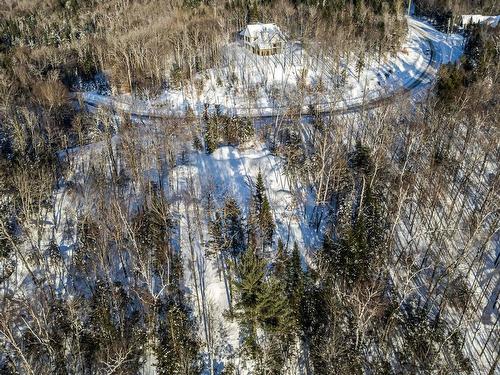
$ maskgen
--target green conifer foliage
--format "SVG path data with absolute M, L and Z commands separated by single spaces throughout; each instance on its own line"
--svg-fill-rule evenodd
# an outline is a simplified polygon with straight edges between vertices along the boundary
M 275 276 L 284 283 L 285 281 L 285 275 L 287 264 L 287 256 L 285 252 L 285 250 L 284 245 L 280 237 L 278 240 L 276 256 L 274 271 Z
M 243 220 L 241 211 L 237 202 L 234 198 L 228 198 L 225 202 L 224 211 L 223 209 L 224 217 L 224 225 L 226 240 L 227 244 L 231 254 L 236 255 L 244 249 L 245 243 L 243 228 Z
M 161 314 L 164 318 L 161 322 L 158 329 L 159 343 L 156 349 L 157 362 L 157 369 L 159 374 L 199 374 L 200 368 L 200 362 L 197 360 L 200 344 L 197 338 L 194 323 L 190 316 L 190 312 L 186 305 L 182 303 L 172 301 L 167 304 Z
M 257 329 L 261 328 L 266 335 L 278 334 L 289 331 L 288 327 L 290 320 L 290 315 L 288 305 L 282 287 L 277 279 L 273 277 L 266 278 L 267 272 L 267 262 L 261 258 L 253 248 L 248 248 L 243 255 L 238 266 L 238 280 L 235 281 L 235 289 L 239 298 L 237 303 L 235 316 L 240 322 L 242 329 L 242 333 L 244 346 L 251 358 L 258 358 L 261 348 L 257 334 Z
M 257 178 L 255 191 L 254 198 L 254 210 L 255 218 L 257 221 L 257 225 L 260 230 L 264 246 L 268 246 L 272 245 L 272 240 L 275 228 L 274 220 L 269 201 L 266 194 L 265 189 L 262 173 L 259 171 Z
M 304 298 L 305 276 L 301 264 L 301 255 L 297 243 L 295 242 L 292 252 L 288 260 L 286 293 L 289 300 L 290 307 L 297 322 L 300 318 L 301 305 Z
M 258 257 L 254 249 L 249 248 L 244 254 L 238 267 L 239 280 L 235 281 L 235 287 L 239 300 L 236 306 L 237 311 L 236 318 L 241 322 L 244 345 L 251 357 L 256 357 L 259 349 L 257 342 L 258 310 L 259 298 L 263 293 L 264 287 L 264 278 L 266 273 L 265 269 L 266 265 L 265 261 Z
M 212 153 L 218 146 L 218 125 L 217 121 L 213 118 L 209 118 L 207 122 L 206 121 L 205 134 L 205 142 L 207 153 Z
M 254 1 L 250 6 L 248 12 L 248 23 L 255 23 L 260 21 L 260 16 L 258 6 L 256 1 Z
M 156 307 L 158 324 L 156 333 L 157 343 L 154 350 L 157 361 L 157 370 L 159 374 L 185 374 L 192 375 L 199 374 L 201 370 L 201 366 L 199 354 L 201 347 L 197 334 L 197 326 L 187 302 L 180 287 L 183 276 L 182 260 L 178 253 L 173 257 L 172 278 L 173 281 L 169 289 L 169 295 L 159 301 Z

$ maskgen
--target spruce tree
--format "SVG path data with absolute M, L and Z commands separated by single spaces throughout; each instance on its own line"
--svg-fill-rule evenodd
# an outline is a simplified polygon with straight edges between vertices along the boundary
M 217 148 L 219 139 L 218 136 L 218 124 L 217 120 L 213 117 L 210 117 L 206 123 L 205 130 L 205 142 L 207 153 L 211 154 Z
M 257 220 L 258 226 L 260 229 L 264 247 L 272 245 L 272 240 L 275 228 L 275 226 L 271 209 L 265 190 L 263 178 L 260 170 L 257 177 L 256 188 L 254 196 L 254 205 L 255 215 Z
M 203 149 L 203 145 L 201 140 L 199 136 L 198 135 L 194 135 L 192 143 L 193 148 L 198 151 L 202 151 Z
M 296 322 L 300 319 L 300 309 L 304 296 L 304 273 L 301 264 L 301 255 L 296 241 L 295 243 L 290 258 L 288 259 L 287 276 L 287 284 L 286 291 Z
M 196 328 L 190 312 L 186 304 L 180 301 L 169 301 L 162 308 L 160 313 L 163 317 L 158 328 L 158 346 L 155 348 L 157 360 L 157 370 L 159 374 L 198 374 L 200 370 L 200 366 L 198 352 L 200 348 L 200 344 L 196 336 Z
M 261 171 L 259 169 L 259 172 L 257 176 L 256 185 L 255 195 L 254 195 L 256 207 L 257 211 L 260 212 L 265 198 L 265 188 L 263 179 Z
M 241 211 L 238 204 L 234 198 L 228 198 L 225 203 L 222 213 L 218 212 L 215 213 L 215 218 L 209 222 L 209 232 L 210 236 L 208 252 L 209 255 L 217 255 L 222 254 L 226 258 L 230 257 L 235 261 L 237 257 L 245 248 L 245 239 L 244 235 Z
M 176 63 L 174 63 L 171 69 L 170 74 L 170 78 L 169 82 L 171 87 L 175 89 L 180 89 L 181 85 L 182 87 L 183 73 L 181 67 Z
M 157 311 L 158 324 L 156 333 L 157 343 L 154 349 L 157 361 L 157 370 L 159 374 L 199 374 L 201 370 L 199 353 L 201 345 L 197 337 L 197 326 L 180 286 L 183 279 L 183 270 L 181 258 L 179 254 L 175 254 L 172 261 L 173 265 L 172 270 L 172 282 L 169 288 L 168 295 L 158 302 Z
M 241 211 L 237 202 L 234 198 L 228 198 L 225 202 L 223 214 L 224 214 L 224 235 L 230 254 L 235 257 L 245 248 L 245 241 L 243 227 L 243 220 Z
M 224 280 L 228 282 L 226 285 L 228 295 L 230 314 L 232 314 L 233 276 L 234 265 L 239 255 L 243 250 L 245 246 L 241 212 L 235 198 L 228 198 L 225 203 L 222 215 L 218 211 L 215 215 L 215 219 L 209 223 L 209 232 L 210 236 L 208 254 L 217 258 L 222 269 Z
M 258 256 L 254 248 L 248 248 L 242 257 L 238 267 L 238 274 L 239 278 L 235 282 L 235 287 L 239 300 L 235 307 L 237 311 L 236 317 L 240 322 L 242 329 L 243 343 L 250 356 L 254 358 L 258 355 L 259 349 L 257 341 L 258 313 L 258 309 L 259 299 L 262 294 L 265 287 L 264 283 L 264 279 L 266 272 L 266 262 Z
M 248 12 L 248 23 L 255 23 L 259 22 L 260 19 L 258 6 L 256 1 L 254 1 L 250 6 Z
M 220 213 L 216 211 L 215 218 L 209 222 L 208 230 L 210 237 L 209 242 L 209 246 L 207 250 L 208 255 L 213 256 L 218 256 L 222 252 L 224 252 L 223 226 L 223 219 Z
M 280 237 L 278 240 L 277 248 L 276 257 L 274 268 L 274 273 L 277 278 L 284 284 L 286 284 L 286 280 L 285 275 L 287 264 L 287 255 L 285 251 L 284 245 Z
M 254 248 L 249 248 L 243 255 L 238 267 L 238 279 L 235 283 L 235 288 L 239 299 L 236 305 L 236 311 L 235 316 L 241 324 L 243 340 L 245 348 L 253 359 L 258 358 L 261 349 L 257 337 L 257 329 L 259 328 L 263 330 L 265 334 L 270 335 L 282 334 L 289 331 L 288 327 L 290 322 L 290 312 L 287 301 L 285 297 L 284 290 L 276 278 L 270 277 L 266 279 L 267 269 L 267 264 L 257 253 Z
M 255 130 L 253 125 L 249 118 L 241 118 L 238 120 L 239 142 L 241 143 L 245 142 L 252 138 L 255 134 Z

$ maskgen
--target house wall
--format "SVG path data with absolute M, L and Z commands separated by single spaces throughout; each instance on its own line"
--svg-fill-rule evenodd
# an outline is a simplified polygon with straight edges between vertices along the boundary
M 253 52 L 261 56 L 268 56 L 283 52 L 281 47 L 276 47 L 278 48 L 271 48 L 261 49 L 259 48 L 255 49 L 254 47 Z
M 243 38 L 245 47 L 252 52 L 260 56 L 267 56 L 272 55 L 283 52 L 284 43 L 281 39 L 277 38 L 273 38 L 270 44 L 264 48 L 260 49 L 258 45 L 254 45 L 254 43 L 257 38 L 253 38 L 250 36 L 244 35 Z

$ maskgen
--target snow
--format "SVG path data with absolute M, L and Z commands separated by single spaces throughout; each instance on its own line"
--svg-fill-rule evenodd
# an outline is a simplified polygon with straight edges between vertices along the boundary
M 278 236 L 290 244 L 296 241 L 304 245 L 305 249 L 314 247 L 319 243 L 319 239 L 315 234 L 302 220 L 303 215 L 301 202 L 297 202 L 283 170 L 282 160 L 278 157 L 271 154 L 269 150 L 262 144 L 256 144 L 245 149 L 239 149 L 229 146 L 220 147 L 210 155 L 202 153 L 193 153 L 189 165 L 182 165 L 175 168 L 172 177 L 177 183 L 172 193 L 179 197 L 188 187 L 188 182 L 194 179 L 195 191 L 200 192 L 206 188 L 207 183 L 213 184 L 218 197 L 234 197 L 242 208 L 247 207 L 250 202 L 253 186 L 259 172 L 261 173 L 265 182 L 269 201 L 274 210 Z M 289 226 L 293 228 L 289 234 Z M 309 193 L 302 191 L 305 195 Z M 299 187 L 294 189 L 303 189 Z
M 277 226 L 277 233 L 289 249 L 296 240 L 306 262 L 311 251 L 321 243 L 317 233 L 309 227 L 306 214 L 311 207 L 311 193 L 302 186 L 291 187 L 285 175 L 282 160 L 273 154 L 261 143 L 250 143 L 238 148 L 227 146 L 216 149 L 211 155 L 195 152 L 189 153 L 186 163 L 177 165 L 168 177 L 168 194 L 179 223 L 180 247 L 183 253 L 186 287 L 192 300 L 192 306 L 196 309 L 194 280 L 190 263 L 193 258 L 198 279 L 202 279 L 204 286 L 203 295 L 206 301 L 207 308 L 215 321 L 214 326 L 218 327 L 217 340 L 223 348 L 216 355 L 216 363 L 220 366 L 231 354 L 238 353 L 240 343 L 238 323 L 223 318 L 223 314 L 228 308 L 225 284 L 218 273 L 215 261 L 204 254 L 208 238 L 207 223 L 203 219 L 200 228 L 195 224 L 196 212 L 192 203 L 203 201 L 203 194 L 212 189 L 218 202 L 229 196 L 237 200 L 245 216 L 255 180 L 259 171 L 263 174 L 267 192 Z M 54 193 L 54 214 L 46 223 L 47 232 L 41 241 L 43 249 L 53 236 L 61 251 L 66 265 L 70 266 L 75 239 L 73 235 L 68 235 L 63 229 L 66 220 L 75 220 L 83 200 L 87 205 L 93 200 L 83 192 L 78 197 L 68 189 L 64 188 Z M 67 177 L 79 180 L 79 170 L 88 169 L 91 164 L 100 165 L 100 156 L 105 154 L 105 144 L 101 142 L 60 154 L 72 159 L 71 168 L 75 174 Z M 492 299 L 476 321 L 477 329 L 472 338 L 468 335 L 466 348 L 471 358 L 476 358 L 496 317 Z M 479 285 L 478 290 L 489 291 L 479 298 L 492 298 L 498 289 L 498 273 L 493 263 L 494 255 L 484 265 L 484 270 L 475 270 L 470 275 L 482 274 L 481 283 L 492 280 L 491 285 Z M 415 254 L 422 254 L 428 243 L 429 238 L 417 238 L 403 222 L 398 228 L 398 238 L 401 246 L 415 246 Z M 17 284 L 11 286 L 13 293 L 29 293 L 30 281 L 20 263 L 17 267 Z M 144 154 L 143 174 L 157 182 L 160 175 L 156 159 Z M 55 267 L 51 276 L 55 278 L 58 291 L 62 293 L 65 286 L 71 287 L 80 280 L 67 279 L 62 266 L 60 271 Z M 428 268 L 424 267 L 415 278 L 415 284 L 420 294 L 424 296 Z M 464 242 L 457 237 L 448 239 L 454 243 L 448 248 L 461 248 Z M 247 374 L 251 365 L 237 362 L 242 374 Z M 149 357 L 144 372 L 153 373 L 154 363 Z M 439 228 L 440 218 L 437 212 L 429 226 Z M 194 234 L 193 251 L 191 256 L 189 236 L 190 231 Z M 488 173 L 493 173 L 494 165 L 487 164 Z M 443 42 L 441 47 L 445 52 L 450 45 Z M 119 137 L 113 137 L 113 144 L 119 143 Z M 393 277 L 404 277 L 404 270 Z M 120 271 L 116 270 L 113 277 L 119 277 Z M 483 366 L 477 363 L 478 373 Z M 498 237 L 491 241 L 498 245 Z M 275 251 L 268 251 L 271 259 Z M 497 272 L 496 279 L 490 276 Z M 84 180 L 81 189 L 86 188 Z M 415 265 L 422 259 L 415 259 Z M 184 199 L 190 194 L 192 199 Z M 145 133 L 142 127 L 141 136 Z M 458 201 L 456 209 L 461 205 Z M 131 195 L 131 199 L 138 198 Z
M 258 45 L 261 49 L 272 48 L 271 44 L 273 39 L 277 36 L 280 40 L 284 40 L 284 36 L 278 26 L 274 24 L 270 23 L 265 24 L 263 23 L 256 23 L 254 24 L 248 24 L 242 32 L 241 34 L 245 37 L 251 38 L 250 44 Z
M 127 111 L 142 115 L 183 115 L 189 106 L 199 115 L 204 111 L 204 103 L 219 104 L 225 113 L 250 116 L 271 115 L 279 113 L 289 106 L 302 103 L 305 112 L 310 103 L 323 110 L 340 109 L 383 97 L 389 97 L 408 90 L 427 87 L 433 80 L 440 64 L 454 61 L 463 53 L 463 38 L 458 34 L 445 35 L 424 22 L 408 17 L 409 32 L 400 52 L 393 56 L 385 55 L 379 60 L 374 56 L 365 56 L 364 69 L 357 74 L 356 68 L 358 57 L 352 54 L 337 61 L 318 47 L 310 46 L 304 49 L 300 43 L 291 41 L 286 47 L 284 53 L 270 56 L 257 56 L 238 43 L 232 43 L 226 47 L 224 66 L 210 69 L 196 77 L 194 81 L 179 90 L 167 89 L 161 95 L 142 100 L 126 95 L 111 97 L 88 91 L 81 94 L 85 100 L 96 105 L 112 106 L 118 110 Z M 298 88 L 302 79 L 308 89 L 302 94 Z M 268 24 L 248 25 L 259 30 Z M 315 93 L 321 81 L 324 92 Z M 342 81 L 342 71 L 346 71 L 345 81 Z
M 244 218 L 248 216 L 248 209 L 258 172 L 262 174 L 276 226 L 274 248 L 266 251 L 266 257 L 273 260 L 278 237 L 290 251 L 295 241 L 299 244 L 305 262 L 309 261 L 313 250 L 319 246 L 321 241 L 317 231 L 309 226 L 306 214 L 311 212 L 314 199 L 311 192 L 301 186 L 290 186 L 284 172 L 282 159 L 272 154 L 262 142 L 252 142 L 238 148 L 227 146 L 220 147 L 211 154 L 192 152 L 187 155 L 187 161 L 174 167 L 164 182 L 165 189 L 178 225 L 179 247 L 183 254 L 185 287 L 195 314 L 200 322 L 200 336 L 204 341 L 203 320 L 208 313 L 214 321 L 211 325 L 218 327 L 219 343 L 223 349 L 215 355 L 216 365 L 220 366 L 232 355 L 236 355 L 237 364 L 243 374 L 249 373 L 251 362 L 243 363 L 237 354 L 240 348 L 240 330 L 237 322 L 224 318 L 223 314 L 229 307 L 224 279 L 218 270 L 216 259 L 206 255 L 209 237 L 205 209 L 196 210 L 195 205 L 203 207 L 205 194 L 212 191 L 217 210 L 221 208 L 224 198 L 231 197 L 238 202 Z M 62 158 L 68 158 L 72 172 L 66 177 L 86 188 L 82 178 L 92 165 L 99 166 L 106 153 L 106 143 L 101 142 L 58 154 Z M 60 224 L 69 219 L 76 220 L 78 210 L 85 204 L 91 204 L 92 198 L 83 192 L 76 196 L 64 188 L 54 195 L 55 205 L 60 208 L 54 222 Z M 62 225 L 57 225 L 56 230 L 56 244 L 66 249 L 65 262 L 69 265 L 75 241 L 74 237 L 63 238 Z M 158 182 L 160 175 L 155 157 L 144 155 L 143 174 L 150 179 Z M 145 373 L 153 373 L 154 361 L 149 357 L 144 368 Z M 144 150 L 148 153 L 149 138 L 141 131 Z M 130 193 L 130 209 L 136 206 L 135 200 L 140 200 L 139 196 Z M 206 301 L 202 312 L 197 310 L 197 292 L 199 299 Z M 112 141 L 115 148 L 121 140 L 118 135 Z M 121 273 L 118 268 L 113 274 L 113 278 L 119 278 Z M 69 280 L 61 279 L 58 285 L 62 286 Z M 199 284 L 196 286 L 193 271 Z M 51 232 L 49 224 L 47 233 Z M 49 237 L 43 240 L 48 243 Z
M 472 15 L 462 15 L 462 25 L 465 26 L 472 24 L 486 24 L 492 27 L 497 27 L 497 26 L 500 21 L 500 15 L 494 16 Z
M 252 24 L 248 24 L 245 29 L 244 34 L 244 35 L 252 37 L 258 36 L 256 34 L 264 32 L 268 33 L 273 32 L 279 32 L 280 30 L 277 25 L 276 25 L 272 23 L 256 23 Z
M 171 194 L 171 198 L 184 196 L 194 191 L 197 200 L 201 200 L 208 190 L 214 190 L 218 203 L 226 197 L 231 197 L 236 199 L 244 215 L 249 215 L 247 210 L 251 198 L 253 186 L 259 172 L 263 174 L 263 179 L 266 185 L 266 192 L 274 214 L 276 228 L 275 245 L 279 237 L 290 250 L 296 240 L 303 252 L 304 259 L 308 259 L 309 251 L 320 244 L 320 239 L 315 231 L 308 226 L 304 219 L 303 206 L 297 201 L 284 174 L 281 159 L 275 156 L 262 144 L 252 144 L 243 149 L 226 146 L 218 148 L 210 155 L 202 153 L 192 153 L 187 165 L 179 165 L 173 170 L 172 179 L 175 183 Z M 215 316 L 221 317 L 229 308 L 225 284 L 218 271 L 216 261 L 207 257 L 204 253 L 208 238 L 208 231 L 206 226 L 192 237 L 197 238 L 190 246 L 189 233 L 193 234 L 190 224 L 195 222 L 196 212 L 193 206 L 183 201 L 179 207 L 180 221 L 181 245 L 184 252 L 186 283 L 195 305 L 195 289 L 193 273 L 190 264 L 194 256 L 194 262 L 197 266 L 197 277 L 204 285 L 204 292 L 199 291 L 201 300 L 203 294 L 212 307 Z M 221 319 L 219 323 L 226 333 L 225 344 L 236 354 L 239 349 L 239 328 L 236 322 Z M 195 253 L 189 254 L 188 250 L 192 244 Z M 272 258 L 273 252 L 267 254 Z
M 312 250 L 320 244 L 320 239 L 316 231 L 308 226 L 307 215 L 312 206 L 312 193 L 302 186 L 290 186 L 283 169 L 283 161 L 271 153 L 261 142 L 238 148 L 226 146 L 217 149 L 210 155 L 194 152 L 189 154 L 187 163 L 176 166 L 169 177 L 170 189 L 167 193 L 176 205 L 179 220 L 180 246 L 183 251 L 186 283 L 194 303 L 195 293 L 192 269 L 189 263 L 192 257 L 205 286 L 203 292 L 213 316 L 218 318 L 217 324 L 225 334 L 219 337 L 224 342 L 225 352 L 215 359 L 219 362 L 230 353 L 236 353 L 240 347 L 238 324 L 222 318 L 222 313 L 229 308 L 225 285 L 218 272 L 214 261 L 206 257 L 205 252 L 208 237 L 207 222 L 199 229 L 193 224 L 196 214 L 194 206 L 182 197 L 193 195 L 194 201 L 202 201 L 204 193 L 209 189 L 213 190 L 219 203 L 226 197 L 235 197 L 246 217 L 254 183 L 259 172 L 263 175 L 267 193 L 275 218 L 277 234 L 289 249 L 296 240 L 300 245 L 303 257 L 307 261 Z M 296 85 L 298 75 L 304 67 L 310 68 L 311 56 L 302 56 L 300 62 L 287 66 L 283 60 L 252 55 L 240 47 L 231 44 L 239 83 L 245 76 L 248 83 L 256 86 L 258 93 L 255 103 L 248 103 L 241 93 L 242 87 L 231 88 L 217 85 L 217 77 L 231 74 L 230 67 L 215 69 L 206 72 L 206 81 L 202 91 L 198 96 L 193 88 L 165 91 L 160 97 L 140 102 L 130 96 L 111 97 L 92 92 L 83 92 L 83 97 L 90 102 L 112 106 L 117 110 L 132 111 L 139 113 L 183 113 L 188 105 L 200 113 L 204 102 L 219 103 L 227 110 L 246 113 L 250 104 L 261 113 L 273 113 L 273 100 L 269 94 L 269 87 L 278 86 L 282 94 Z M 335 104 L 341 107 L 354 103 L 363 97 L 376 98 L 414 84 L 419 80 L 427 83 L 432 81 L 433 75 L 425 72 L 429 65 L 435 70 L 442 63 L 456 61 L 462 53 L 463 39 L 458 35 L 446 35 L 437 31 L 428 24 L 409 18 L 410 31 L 401 51 L 395 56 L 379 63 L 369 60 L 366 67 L 360 74 L 360 80 L 356 79 L 353 65 L 346 66 L 349 76 L 344 87 L 341 102 Z M 76 238 L 63 230 L 63 224 L 76 218 L 81 202 L 69 191 L 62 189 L 54 194 L 54 217 L 46 223 L 47 232 L 40 241 L 44 248 L 52 238 L 61 250 L 64 262 L 69 265 Z M 97 161 L 105 146 L 102 142 L 66 152 L 73 159 L 74 179 L 79 178 L 78 169 Z M 28 287 L 27 272 L 19 262 L 15 282 L 11 287 L 14 293 Z M 320 63 L 315 69 L 308 69 L 306 80 L 310 85 L 328 74 L 328 65 Z M 149 158 L 150 165 L 144 165 L 144 174 L 156 181 L 160 175 L 154 158 Z M 56 284 L 59 292 L 67 285 L 76 282 L 65 278 L 63 271 L 52 276 L 58 277 Z M 429 40 L 435 50 L 438 64 L 432 64 L 428 54 Z M 402 225 L 399 234 L 403 243 L 410 242 Z M 491 323 L 493 316 L 484 312 L 482 324 Z M 189 242 L 189 231 L 195 231 L 195 241 Z M 301 50 L 297 49 L 291 52 L 298 58 Z M 486 272 L 492 272 L 493 267 L 489 266 Z M 192 245 L 194 250 L 192 256 L 189 250 Z M 264 81 L 267 86 L 257 87 Z M 329 84 L 334 85 L 333 78 Z M 120 140 L 113 138 L 114 143 Z

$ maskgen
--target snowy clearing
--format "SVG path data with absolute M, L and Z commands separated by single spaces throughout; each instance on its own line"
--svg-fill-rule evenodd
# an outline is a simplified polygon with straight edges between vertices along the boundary
M 331 56 L 325 56 L 319 52 L 313 54 L 302 49 L 299 44 L 293 44 L 283 55 L 267 56 L 257 56 L 235 43 L 228 46 L 227 67 L 208 71 L 198 79 L 202 84 L 202 90 L 192 85 L 181 90 L 167 90 L 158 97 L 142 101 L 130 95 L 109 96 L 90 91 L 80 93 L 84 102 L 93 106 L 103 105 L 137 115 L 156 116 L 183 115 L 188 108 L 192 108 L 197 114 L 202 114 L 205 103 L 220 105 L 222 110 L 227 113 L 250 116 L 262 116 L 275 114 L 290 104 L 302 103 L 305 110 L 309 104 L 313 104 L 323 111 L 347 109 L 351 106 L 378 100 L 407 91 L 417 91 L 434 80 L 438 67 L 442 64 L 458 60 L 463 51 L 463 38 L 458 34 L 445 35 L 426 23 L 412 18 L 408 18 L 409 33 L 401 51 L 393 57 L 387 57 L 380 61 L 367 57 L 362 70 L 355 72 L 358 59 L 353 56 L 338 61 L 334 64 Z M 297 88 L 300 80 L 309 88 L 310 94 L 299 95 Z

